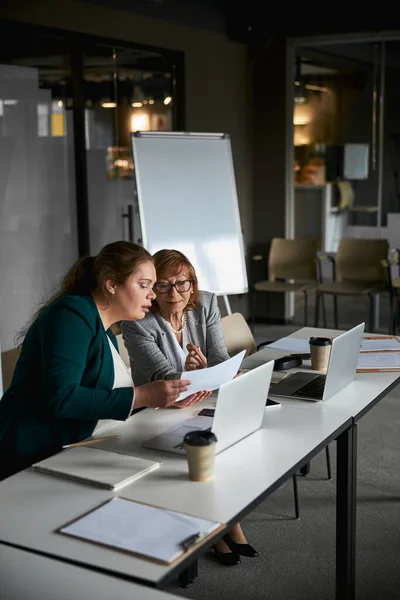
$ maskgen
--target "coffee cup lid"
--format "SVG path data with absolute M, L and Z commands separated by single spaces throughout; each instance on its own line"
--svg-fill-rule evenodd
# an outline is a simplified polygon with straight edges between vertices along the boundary
M 320 337 L 311 337 L 309 341 L 309 342 L 311 345 L 322 346 L 327 346 L 332 344 L 332 340 L 330 338 Z
M 217 442 L 217 438 L 215 434 L 209 430 L 194 430 L 186 433 L 183 440 L 184 444 L 187 444 L 193 446 L 207 446 Z

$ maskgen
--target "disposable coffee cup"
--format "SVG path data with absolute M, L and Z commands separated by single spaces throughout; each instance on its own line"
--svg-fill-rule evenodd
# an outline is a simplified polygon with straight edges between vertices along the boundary
M 189 472 L 189 478 L 194 481 L 206 481 L 212 479 L 214 470 L 215 449 L 217 440 L 216 435 L 209 430 L 195 430 L 185 434 L 183 441 L 187 457 Z
M 328 365 L 332 342 L 331 339 L 322 337 L 311 337 L 309 341 L 310 346 L 311 360 L 311 369 L 320 371 L 326 370 Z

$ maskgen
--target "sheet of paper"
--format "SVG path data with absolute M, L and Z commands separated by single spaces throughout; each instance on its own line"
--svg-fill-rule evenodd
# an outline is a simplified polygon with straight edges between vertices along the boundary
M 161 561 L 171 562 L 183 553 L 181 543 L 192 535 L 200 533 L 210 533 L 220 525 L 219 523 L 131 501 L 117 497 L 113 499 L 69 525 L 62 528 L 61 532 L 69 535 L 131 552 L 145 555 Z
M 186 392 L 182 392 L 176 401 L 179 401 L 184 399 L 190 395 L 204 390 L 209 391 L 217 390 L 223 384 L 233 379 L 239 370 L 246 351 L 245 349 L 243 351 L 231 358 L 217 365 L 208 368 L 185 372 L 182 372 L 181 379 L 191 380 L 191 382 Z
M 392 351 L 390 350 L 400 351 L 400 342 L 395 338 L 388 338 L 386 339 L 363 339 L 361 347 L 361 352 Z
M 357 369 L 374 369 L 378 370 L 391 369 L 395 369 L 400 368 L 400 353 L 394 352 L 365 352 L 359 354 L 359 359 Z
M 285 350 L 291 353 L 300 353 L 302 354 L 310 352 L 309 341 L 308 339 L 304 339 L 292 337 L 287 336 L 279 339 L 265 347 L 272 348 L 281 350 Z

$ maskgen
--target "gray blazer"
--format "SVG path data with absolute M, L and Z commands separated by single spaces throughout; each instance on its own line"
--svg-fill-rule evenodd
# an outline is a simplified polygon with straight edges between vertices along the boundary
M 184 368 L 184 363 L 176 345 L 175 336 L 159 313 L 148 313 L 144 319 L 139 321 L 122 321 L 121 326 L 123 339 L 129 355 L 133 380 L 136 385 L 140 385 L 152 381 L 164 379 L 179 379 Z M 190 342 L 199 346 L 206 357 L 209 366 L 213 366 L 229 358 L 225 345 L 220 320 L 221 318 L 216 295 L 205 291 L 201 291 L 199 305 L 194 309 L 187 312 L 187 326 Z

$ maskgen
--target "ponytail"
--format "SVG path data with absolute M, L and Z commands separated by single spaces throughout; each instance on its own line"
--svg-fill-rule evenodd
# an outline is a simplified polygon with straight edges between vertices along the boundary
M 105 246 L 96 257 L 89 256 L 79 259 L 68 271 L 59 284 L 56 292 L 52 294 L 50 298 L 43 302 L 30 321 L 16 336 L 16 343 L 21 344 L 32 323 L 51 303 L 59 298 L 70 295 L 87 296 L 96 290 L 105 296 L 105 287 L 107 280 L 111 280 L 120 285 L 124 284 L 142 262 L 154 262 L 150 253 L 141 246 L 126 241 L 116 241 Z
M 62 281 L 59 291 L 56 295 L 56 297 L 61 297 L 69 295 L 87 295 L 97 288 L 97 281 L 94 271 L 95 257 L 87 256 L 77 261 L 69 270 Z

